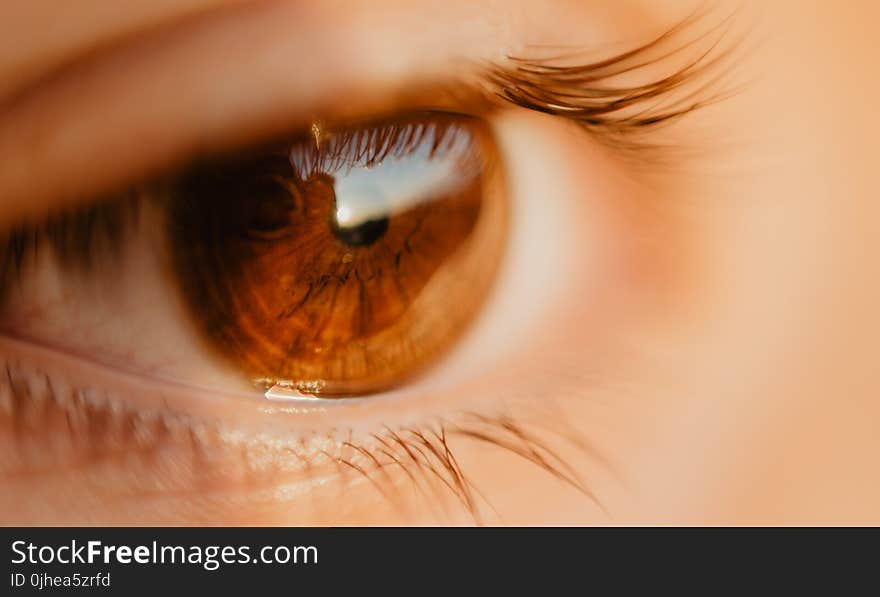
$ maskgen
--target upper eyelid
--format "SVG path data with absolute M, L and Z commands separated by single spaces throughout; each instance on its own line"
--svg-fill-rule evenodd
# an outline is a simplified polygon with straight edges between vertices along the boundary
M 109 54 L 83 62 L 0 106 L 0 153 L 6 157 L 0 164 L 0 195 L 7 201 L 0 216 L 0 228 L 24 216 L 41 216 L 50 205 L 94 197 L 108 189 L 142 179 L 206 152 L 229 150 L 263 141 L 281 131 L 302 128 L 320 110 L 348 120 L 386 111 L 393 105 L 419 107 L 460 101 L 437 91 L 436 81 L 448 81 L 450 31 L 439 31 L 433 36 L 419 36 L 417 48 L 407 48 L 429 60 L 389 66 L 381 49 L 363 39 L 358 48 L 336 48 L 321 41 L 321 33 L 338 25 L 321 15 L 313 16 L 299 3 L 259 3 L 231 17 L 225 14 L 211 15 L 187 27 L 139 38 Z M 469 38 L 472 46 L 458 45 L 454 54 L 483 56 L 493 51 L 490 23 L 479 21 Z M 409 40 L 390 23 L 376 21 L 386 29 L 374 34 L 404 49 Z
M 157 106 L 137 95 L 145 82 L 157 86 L 171 67 L 171 81 L 182 74 L 162 59 L 191 60 L 190 67 L 203 64 L 206 45 L 227 38 L 206 25 L 201 29 L 161 38 L 161 44 L 145 53 L 139 45 L 129 52 L 142 71 L 139 77 L 127 79 L 118 69 L 127 59 L 124 53 L 60 78 L 19 104 L 9 107 L 5 118 L 0 114 L 0 153 L 12 157 L 0 163 L 0 193 L 14 204 L 0 215 L 0 228 L 27 214 L 15 211 L 36 205 L 44 210 L 54 201 L 85 200 L 170 168 L 202 154 L 231 149 L 263 140 L 281 131 L 302 128 L 309 122 L 307 114 L 339 114 L 342 120 L 356 120 L 371 114 L 403 109 L 445 108 L 460 112 L 468 104 L 481 111 L 502 101 L 576 120 L 589 129 L 598 130 L 607 122 L 619 133 L 626 128 L 627 120 L 618 116 L 626 113 L 589 103 L 586 117 L 583 103 L 563 103 L 579 93 L 577 82 L 565 85 L 558 66 L 546 61 L 508 61 L 470 60 L 444 84 L 432 84 L 443 77 L 419 79 L 407 71 L 385 85 L 368 85 L 370 76 L 360 72 L 360 87 L 343 73 L 323 89 L 324 97 L 319 100 L 284 80 L 268 85 L 273 93 L 223 97 L 223 68 L 203 77 L 198 92 L 178 94 L 179 102 L 166 103 L 161 110 L 147 110 L 140 121 L 126 110 Z M 636 50 L 596 64 L 607 71 L 595 86 L 580 90 L 585 98 L 606 78 L 627 70 L 642 53 Z M 234 27 L 262 31 L 278 17 L 269 9 L 252 13 L 253 23 L 234 22 Z M 200 103 L 215 90 L 232 110 L 223 116 L 214 116 Z M 357 92 L 358 101 L 325 107 L 327 97 L 338 96 L 348 86 Z M 543 104 L 535 99 L 535 91 L 542 91 L 542 77 L 547 83 Z M 649 115 L 636 125 L 663 121 L 662 115 Z M 475 47 L 469 51 L 489 55 L 499 48 Z M 155 132 L 164 127 L 178 131 L 171 137 Z M 622 88 L 615 101 L 627 100 L 627 88 Z M 655 82 L 649 98 L 663 86 Z M 132 142 L 131 138 L 149 139 L 150 143 Z M 125 79 L 120 87 L 113 74 Z M 583 66 L 570 68 L 583 74 Z M 246 82 L 250 73 L 240 71 Z

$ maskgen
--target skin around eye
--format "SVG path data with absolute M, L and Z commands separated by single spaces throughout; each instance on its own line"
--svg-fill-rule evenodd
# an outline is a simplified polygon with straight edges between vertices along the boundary
M 312 136 L 280 147 L 214 162 L 191 171 L 173 185 L 167 214 L 171 253 L 183 297 L 208 344 L 261 389 L 327 396 L 361 395 L 397 386 L 430 365 L 453 344 L 479 309 L 493 281 L 505 241 L 506 211 L 490 133 L 478 119 L 432 113 L 403 118 L 389 123 L 339 130 L 313 127 Z
M 386 102 L 411 86 L 464 78 L 466 65 L 523 58 L 578 54 L 591 61 L 650 40 L 701 6 L 716 7 L 735 24 L 718 49 L 742 43 L 698 98 L 699 108 L 665 126 L 638 131 L 638 145 L 598 142 L 558 119 L 517 110 L 492 116 L 511 204 L 509 238 L 487 306 L 430 376 L 376 399 L 278 403 L 220 398 L 216 362 L 198 349 L 198 336 L 228 359 L 203 330 L 189 330 L 193 305 L 178 305 L 165 260 L 165 216 L 140 218 L 115 248 L 116 266 L 96 263 L 88 277 L 41 252 L 4 287 L 0 327 L 23 342 L 0 342 L 0 518 L 10 524 L 374 524 L 482 522 L 493 524 L 859 524 L 880 522 L 878 338 L 880 334 L 880 271 L 872 257 L 880 251 L 878 160 L 877 3 L 631 1 L 474 3 L 455 2 L 248 2 L 216 23 L 150 32 L 142 44 L 104 44 L 110 36 L 64 43 L 67 71 L 26 73 L 36 88 L 0 109 L 0 227 L 43 213 L 180 163 L 206 148 L 233 149 L 309 124 L 312 117 L 351 119 L 415 106 L 460 109 L 466 104 L 433 103 L 434 90 L 398 104 Z M 392 229 L 392 217 L 350 219 L 356 202 L 341 199 L 320 234 L 358 250 L 369 250 Z M 0 17 L 14 57 L 38 52 L 40 28 L 55 38 L 64 30 Z M 279 214 L 269 203 L 252 215 L 251 242 L 266 244 L 276 233 Z M 482 518 L 471 517 L 450 489 L 471 481 Z M 152 377 L 203 382 L 206 392 L 158 390 Z M 637 71 L 623 77 L 648 92 L 652 106 L 670 106 Z M 236 423 L 235 434 L 205 429 L 212 417 Z M 564 478 L 581 478 L 600 508 Z M 593 77 L 562 70 L 557 83 Z M 143 376 L 117 376 L 110 368 L 129 366 Z M 130 0 L 123 11 L 130 18 L 145 0 Z M 290 145 L 281 151 L 281 166 L 292 168 Z M 43 398 L 49 385 L 66 410 Z M 597 97 L 622 88 L 602 81 Z M 78 398 L 113 398 L 112 407 Z M 95 10 L 78 15 L 96 27 Z M 301 468 L 279 471 L 276 459 Z M 298 156 L 315 158 L 307 142 Z M 663 66 L 644 53 L 637 61 Z

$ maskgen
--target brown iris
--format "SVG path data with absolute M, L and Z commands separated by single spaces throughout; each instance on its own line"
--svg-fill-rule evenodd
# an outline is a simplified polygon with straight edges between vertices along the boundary
M 505 236 L 506 214 L 498 177 L 493 168 L 494 147 L 482 121 L 467 118 L 432 114 L 354 129 L 326 130 L 313 126 L 312 135 L 284 145 L 219 161 L 192 171 L 175 184 L 169 215 L 171 244 L 184 298 L 209 343 L 260 387 L 283 386 L 303 393 L 336 396 L 363 394 L 391 387 L 426 367 L 453 343 L 480 307 L 493 279 Z

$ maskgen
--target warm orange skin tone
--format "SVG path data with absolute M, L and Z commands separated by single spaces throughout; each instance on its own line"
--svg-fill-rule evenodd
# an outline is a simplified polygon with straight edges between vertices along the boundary
M 603 500 L 607 513 L 558 480 L 505 451 L 461 438 L 451 442 L 459 460 L 508 523 L 601 524 L 610 523 L 737 524 L 880 523 L 880 380 L 876 346 L 880 331 L 880 190 L 876 173 L 880 128 L 876 2 L 774 2 L 740 3 L 753 49 L 741 58 L 735 76 L 744 91 L 689 118 L 674 134 L 700 148 L 685 168 L 635 170 L 611 150 L 546 117 L 514 111 L 498 115 L 498 136 L 517 196 L 553 198 L 546 207 L 566 212 L 560 238 L 577 238 L 555 263 L 558 288 L 523 342 L 452 392 L 424 393 L 404 415 L 418 417 L 520 396 L 519 414 L 556 431 L 575 427 L 592 449 L 561 443 L 555 448 Z M 301 65 L 281 51 L 274 69 L 249 69 L 235 43 L 214 55 L 199 43 L 168 35 L 159 45 L 171 53 L 164 62 L 146 50 L 45 96 L 40 104 L 19 112 L 0 110 L 0 155 L 11 156 L 0 168 L 0 223 L 43 210 L 55 197 L 102 147 L 132 169 L 137 156 L 113 136 L 123 122 L 143 135 L 167 121 L 178 139 L 190 127 L 211 130 L 201 140 L 230 140 L 225 125 L 272 103 L 248 93 L 255 85 L 220 85 L 213 58 L 243 76 L 296 68 L 308 91 L 285 87 L 272 96 L 292 110 L 307 109 L 318 95 L 358 97 L 358 106 L 379 103 L 377 81 L 412 73 L 404 56 L 422 57 L 414 71 L 443 73 L 449 50 L 492 57 L 527 45 L 642 40 L 690 12 L 695 2 L 523 2 L 457 3 L 370 2 L 366 12 L 356 3 L 284 9 L 267 20 L 291 50 L 312 57 Z M 354 483 L 321 507 L 306 507 L 322 499 L 318 486 L 255 472 L 188 485 L 160 494 L 140 490 L 153 468 L 134 469 L 124 454 L 87 461 L 78 469 L 21 467 L 9 424 L 0 433 L 0 510 L 5 522 L 153 522 L 303 524 L 470 522 L 468 515 L 414 499 L 408 509 L 389 504 L 367 483 Z M 50 2 L 7 3 L 0 10 L 0 40 L 25 32 L 14 52 L 0 52 L 0 89 L 27 79 L 119 33 L 179 15 L 186 3 L 128 1 L 125 15 L 115 14 L 116 1 L 92 0 L 45 38 L 34 37 Z M 31 333 L 51 336 L 66 324 L 88 327 L 80 338 L 113 354 L 132 348 L 91 321 L 147 312 L 136 296 L 71 312 L 56 294 L 40 289 L 49 308 L 23 322 Z M 133 319 L 129 325 L 146 350 L 156 334 L 186 348 L 194 336 Z M 157 133 L 139 157 L 185 151 Z M 147 100 L 152 109 L 134 118 L 109 97 Z M 372 45 L 350 31 L 381 32 L 385 45 Z M 124 85 L 145 72 L 153 83 L 149 90 Z M 174 454 L 185 440 L 171 438 L 163 449 Z M 224 99 L 208 112 L 200 95 Z M 45 133 L 76 121 L 62 138 Z M 169 362 L 197 358 L 182 349 Z M 38 186 L 28 201 L 20 200 L 22 190 Z M 404 416 L 380 411 L 373 419 Z

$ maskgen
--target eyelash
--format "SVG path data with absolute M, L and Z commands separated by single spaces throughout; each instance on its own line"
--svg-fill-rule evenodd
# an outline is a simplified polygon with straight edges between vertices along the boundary
M 392 428 L 385 425 L 382 430 L 359 437 L 351 430 L 334 429 L 323 436 L 272 441 L 269 450 L 283 456 L 275 457 L 276 468 L 311 470 L 329 462 L 335 464 L 340 490 L 344 490 L 353 475 L 366 479 L 382 497 L 398 508 L 405 499 L 393 470 L 398 470 L 427 501 L 445 504 L 438 489 L 452 497 L 477 525 L 486 522 L 483 511 L 498 513 L 462 468 L 450 449 L 448 440 L 455 435 L 503 450 L 536 466 L 579 492 L 608 514 L 598 498 L 579 477 L 576 471 L 551 449 L 546 441 L 506 414 L 485 415 L 474 412 L 463 412 L 453 419 L 438 419 L 422 424 Z M 265 469 L 264 451 L 266 440 L 244 439 L 234 431 L 169 412 L 153 414 L 131 408 L 111 398 L 76 388 L 58 389 L 48 374 L 26 369 L 23 365 L 6 358 L 0 362 L 0 408 L 12 422 L 13 433 L 20 438 L 32 430 L 43 428 L 51 410 L 63 416 L 70 436 L 94 458 L 107 459 L 124 452 L 127 457 L 137 455 L 149 459 L 155 450 L 176 439 L 189 448 L 189 458 L 201 465 L 210 462 L 220 450 L 240 454 L 247 470 Z M 203 466 L 187 467 L 197 473 L 207 469 Z M 336 449 L 312 448 L 320 445 L 335 446 Z M 174 452 L 176 461 L 187 455 Z
M 78 209 L 57 214 L 36 225 L 25 222 L 8 232 L 0 250 L 0 302 L 3 298 L 3 291 L 19 278 L 28 261 L 37 261 L 41 245 L 45 240 L 63 265 L 79 267 L 86 271 L 94 266 L 97 256 L 111 256 L 119 254 L 117 250 L 125 238 L 125 232 L 137 222 L 139 202 L 136 191 L 132 191 L 127 195 L 101 201 Z
M 706 79 L 729 62 L 730 51 L 718 51 L 731 19 L 655 58 L 645 54 L 661 51 L 704 18 L 705 12 L 697 12 L 658 38 L 632 51 L 588 65 L 566 66 L 561 59 L 510 58 L 510 65 L 496 65 L 491 68 L 489 93 L 509 104 L 573 120 L 601 140 L 620 148 L 642 150 L 647 146 L 641 134 L 725 97 L 724 92 L 707 93 L 718 86 L 725 71 Z M 288 453 L 306 469 L 328 462 L 336 463 L 342 484 L 349 474 L 364 477 L 389 501 L 403 499 L 392 470 L 397 470 L 431 501 L 428 491 L 439 483 L 477 523 L 484 522 L 482 511 L 492 508 L 450 451 L 448 439 L 454 435 L 499 448 L 523 458 L 581 492 L 605 510 L 601 503 L 566 462 L 555 454 L 540 433 L 528 431 L 522 422 L 506 414 L 484 415 L 465 411 L 453 419 L 431 420 L 420 426 L 388 427 L 366 437 L 356 437 L 352 431 L 334 430 L 327 438 L 335 448 L 310 454 L 303 438 L 289 441 Z M 222 432 L 169 414 L 151 418 L 136 410 L 87 401 L 83 389 L 68 389 L 63 396 L 54 389 L 49 376 L 21 370 L 16 362 L 0 362 L 5 372 L 0 383 L 0 406 L 11 416 L 14 429 L 23 432 L 39 414 L 54 404 L 66 417 L 71 436 L 90 444 L 92 454 L 113 434 L 127 446 L 132 442 L 146 450 L 160 445 L 171 433 L 184 435 L 195 456 L 206 451 L 210 435 L 222 436 Z M 64 262 L 88 265 L 99 248 L 112 255 L 122 241 L 122 228 L 136 219 L 138 192 L 126 195 L 52 217 L 38 225 L 23 224 L 8 233 L 1 249 L 0 283 L 5 288 L 13 276 L 20 274 L 25 261 L 36 256 L 37 248 L 45 238 Z M 641 85 L 617 87 L 607 84 L 614 78 L 665 61 L 685 48 L 708 40 L 709 49 L 696 60 L 659 79 Z M 32 380 L 43 378 L 45 391 L 34 393 Z M 381 146 L 391 148 L 407 139 L 398 137 Z
M 736 13 L 731 14 L 703 32 L 682 40 L 683 36 L 708 19 L 712 6 L 706 4 L 656 38 L 634 49 L 606 59 L 586 64 L 565 65 L 573 59 L 565 56 L 538 59 L 510 56 L 508 64 L 493 64 L 488 68 L 489 88 L 484 91 L 508 104 L 557 116 L 577 123 L 596 137 L 620 150 L 645 151 L 651 147 L 642 134 L 676 120 L 698 109 L 723 100 L 735 92 L 721 85 L 742 39 L 722 44 L 730 32 Z M 39 225 L 23 223 L 7 233 L 1 254 L 0 283 L 5 284 L 20 268 L 29 251 L 34 256 L 42 239 L 48 239 L 58 255 L 69 263 L 87 265 L 96 245 L 115 250 L 122 238 L 123 223 L 132 223 L 137 216 L 137 190 L 129 190 L 127 196 L 115 197 L 50 217 Z M 418 141 L 416 133 L 428 134 L 405 126 L 377 130 L 378 148 L 356 156 L 326 155 L 323 159 L 358 160 L 364 163 L 380 159 L 382 152 L 402 151 Z M 663 77 L 638 85 L 616 87 L 608 83 L 619 76 L 670 60 L 683 51 L 702 43 L 707 47 L 697 57 Z M 665 107 L 662 101 L 674 92 L 687 92 Z M 654 51 L 661 52 L 660 56 L 651 58 L 644 55 Z M 443 130 L 434 132 L 442 140 Z
M 97 256 L 116 256 L 128 228 L 136 224 L 142 199 L 150 195 L 149 188 L 132 188 L 121 196 L 110 197 L 89 205 L 50 216 L 37 225 L 25 221 L 7 233 L 0 243 L 0 301 L 3 297 L 3 292 L 20 274 L 27 260 L 36 260 L 43 241 L 47 241 L 55 256 L 66 266 L 77 266 L 86 271 L 92 268 Z M 432 140 L 436 151 L 441 150 L 453 140 L 453 129 L 448 123 L 434 122 L 427 126 L 416 123 L 388 124 L 335 135 L 324 142 L 326 146 L 321 153 L 301 153 L 299 161 L 290 160 L 295 172 L 304 178 L 310 172 L 323 169 L 329 171 L 360 164 L 377 163 L 388 157 L 404 155 L 428 139 Z M 359 148 L 355 155 L 351 152 L 351 147 Z
M 565 55 L 541 59 L 510 56 L 511 65 L 495 65 L 488 71 L 495 95 L 507 102 L 526 109 L 551 114 L 575 122 L 604 142 L 612 144 L 616 149 L 644 151 L 652 146 L 645 139 L 644 134 L 701 108 L 723 100 L 735 91 L 725 88 L 724 81 L 741 40 L 724 43 L 733 26 L 735 12 L 701 33 L 691 36 L 686 35 L 708 18 L 712 6 L 705 5 L 647 44 L 610 58 L 585 64 L 569 65 L 573 58 Z M 696 57 L 661 77 L 642 84 L 614 86 L 613 81 L 623 75 L 631 74 L 673 60 L 688 49 L 703 49 Z
M 387 158 L 406 156 L 425 142 L 431 141 L 431 155 L 449 148 L 450 144 L 455 142 L 456 127 L 448 122 L 442 121 L 432 121 L 427 123 L 409 122 L 382 124 L 334 134 L 327 139 L 323 139 L 322 127 L 317 122 L 313 127 L 313 133 L 320 142 L 321 152 L 316 151 L 313 139 L 297 152 L 290 154 L 290 161 L 295 175 L 304 180 L 316 172 L 345 172 L 356 166 L 369 167 L 380 163 Z

